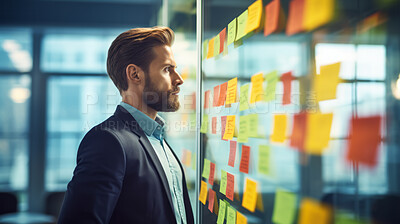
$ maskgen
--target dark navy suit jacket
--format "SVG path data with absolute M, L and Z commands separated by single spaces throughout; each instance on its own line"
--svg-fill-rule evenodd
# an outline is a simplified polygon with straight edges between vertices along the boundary
M 82 141 L 78 149 L 77 162 L 73 177 L 68 186 L 58 221 L 59 224 L 90 224 L 95 223 L 142 224 L 158 223 L 163 224 L 176 223 L 169 186 L 164 171 L 152 146 L 145 134 L 133 117 L 123 107 L 118 106 L 114 115 L 88 132 Z M 176 155 L 174 154 L 182 170 L 184 199 L 188 224 L 194 224 L 193 212 L 190 203 L 183 169 Z

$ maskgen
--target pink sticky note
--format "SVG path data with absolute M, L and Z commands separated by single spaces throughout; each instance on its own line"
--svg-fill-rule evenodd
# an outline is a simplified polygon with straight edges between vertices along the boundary
M 286 34 L 290 36 L 299 32 L 303 31 L 303 20 L 305 0 L 293 0 L 290 2 L 289 9 L 288 21 L 287 23 Z
M 220 85 L 219 101 L 218 106 L 223 106 L 225 104 L 227 89 L 227 85 L 228 83 L 226 82 Z
M 229 141 L 225 139 L 223 139 L 223 137 L 225 133 L 226 124 L 227 116 L 221 116 L 221 140 Z
M 250 147 L 248 146 L 242 145 L 242 152 L 241 157 L 240 166 L 239 168 L 240 172 L 246 173 L 248 174 L 249 169 L 250 151 Z
M 272 1 L 266 5 L 265 10 L 265 19 L 264 36 L 267 36 L 276 31 L 277 31 L 278 27 L 279 16 L 280 8 L 280 0 L 274 0 Z
M 210 162 L 210 170 L 209 179 L 208 179 L 210 184 L 213 185 L 215 172 L 215 163 Z
M 213 94 L 213 107 L 214 107 L 218 106 L 219 102 L 219 89 L 220 85 L 218 85 L 214 87 L 213 92 L 214 96 Z
M 282 75 L 280 78 L 280 79 L 283 83 L 284 95 L 283 93 L 282 105 L 285 105 L 290 104 L 291 90 L 291 83 L 293 79 L 292 73 L 291 71 L 283 74 Z
M 229 166 L 234 167 L 235 162 L 236 150 L 236 143 L 238 142 L 234 141 L 230 141 L 230 150 L 228 164 Z
M 226 35 L 226 28 L 225 28 L 219 33 L 220 37 L 220 48 L 219 53 L 222 53 L 224 48 L 224 44 Z
M 204 104 L 204 108 L 209 108 L 209 104 L 210 90 L 207 90 L 205 93 Z
M 216 134 L 216 129 L 217 117 L 212 117 L 212 134 Z
M 234 175 L 227 172 L 227 181 L 226 194 L 227 198 L 231 200 L 232 202 L 234 199 L 233 200 L 234 196 Z
M 208 208 L 212 213 L 213 211 L 215 196 L 215 191 L 214 191 L 210 188 L 208 191 Z
M 305 112 L 300 112 L 302 113 L 295 114 L 293 117 L 293 125 L 291 137 L 290 144 L 291 147 L 299 149 L 300 151 L 304 151 L 304 145 L 306 136 L 305 135 L 307 128 L 306 130 L 307 118 L 307 113 Z

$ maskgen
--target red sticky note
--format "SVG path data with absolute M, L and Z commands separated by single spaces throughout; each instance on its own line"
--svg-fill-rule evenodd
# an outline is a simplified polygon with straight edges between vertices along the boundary
M 227 116 L 221 116 L 221 140 L 228 141 L 228 140 L 223 139 L 223 137 L 225 133 L 226 124 Z
M 226 82 L 222 84 L 221 84 L 220 88 L 219 101 L 218 106 L 223 106 L 225 103 L 226 98 L 227 86 L 228 83 Z
M 229 166 L 234 167 L 235 160 L 236 150 L 236 141 L 230 141 L 230 150 L 228 164 Z
M 219 86 L 215 86 L 213 90 L 213 95 L 214 93 L 213 98 L 213 107 L 214 107 L 218 106 L 219 102 L 219 87 L 221 86 L 217 85 Z
M 369 117 L 356 118 L 354 116 L 351 121 L 350 131 L 347 150 L 347 160 L 358 163 L 373 167 L 377 164 L 377 157 L 379 145 L 381 141 L 381 116 L 373 116 Z
M 215 163 L 210 162 L 210 172 L 209 177 L 208 179 L 210 184 L 213 185 L 214 180 L 215 168 Z
M 219 53 L 222 53 L 224 48 L 224 44 L 226 35 L 226 28 L 225 28 L 219 33 L 220 37 L 220 49 Z
M 227 198 L 231 200 L 232 201 L 233 201 L 234 193 L 234 175 L 227 172 L 227 181 L 226 194 Z
M 280 0 L 274 0 L 265 6 L 265 19 L 264 36 L 267 36 L 274 32 L 278 30 L 280 5 Z
M 248 146 L 242 145 L 242 150 L 240 166 L 239 168 L 240 172 L 246 173 L 248 174 L 249 169 L 250 151 L 250 147 Z
M 209 108 L 209 104 L 210 90 L 207 90 L 205 93 L 204 104 L 204 108 Z
M 212 213 L 213 211 L 215 196 L 215 191 L 214 191 L 210 188 L 208 191 L 208 208 Z
M 291 137 L 290 144 L 291 147 L 299 149 L 300 151 L 304 151 L 304 145 L 306 136 L 305 135 L 307 128 L 306 130 L 307 119 L 306 121 L 307 116 L 307 112 L 301 112 L 299 113 L 294 115 L 293 118 L 293 125 Z
M 212 134 L 216 134 L 216 129 L 217 117 L 212 117 Z
M 283 74 L 282 75 L 280 78 L 280 79 L 283 83 L 284 94 L 283 95 L 282 104 L 285 105 L 290 104 L 291 90 L 291 83 L 293 79 L 292 73 L 291 71 Z
M 286 34 L 290 36 L 299 32 L 303 31 L 303 19 L 305 0 L 292 0 L 290 3 L 289 7 L 288 24 L 287 22 Z

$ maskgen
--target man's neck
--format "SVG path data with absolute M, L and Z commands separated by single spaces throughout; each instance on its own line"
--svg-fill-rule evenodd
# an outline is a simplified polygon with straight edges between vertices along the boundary
M 140 111 L 145 114 L 152 119 L 155 120 L 157 113 L 157 111 L 147 106 L 145 103 L 141 102 L 141 103 L 134 101 L 132 101 L 123 97 L 122 100 L 122 102 L 126 103 L 134 107 Z

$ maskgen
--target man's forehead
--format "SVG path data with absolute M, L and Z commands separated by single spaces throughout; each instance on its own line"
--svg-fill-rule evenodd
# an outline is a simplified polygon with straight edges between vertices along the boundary
M 174 65 L 175 63 L 174 57 L 173 56 L 172 51 L 170 47 L 166 45 L 162 46 L 158 46 L 153 48 L 153 50 L 155 54 L 156 57 L 153 59 L 158 63 L 166 64 L 170 64 Z

